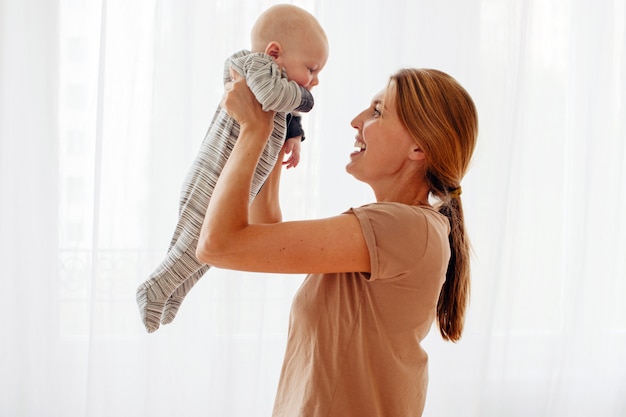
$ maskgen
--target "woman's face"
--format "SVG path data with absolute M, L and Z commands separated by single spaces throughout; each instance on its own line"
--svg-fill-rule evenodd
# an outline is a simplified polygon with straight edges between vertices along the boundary
M 378 182 L 392 181 L 399 178 L 399 174 L 410 164 L 417 159 L 423 159 L 423 154 L 399 118 L 396 105 L 396 84 L 392 81 L 386 89 L 376 94 L 369 107 L 354 118 L 350 124 L 357 130 L 355 146 L 357 149 L 350 156 L 350 161 L 346 167 L 347 172 L 357 179 L 372 185 Z

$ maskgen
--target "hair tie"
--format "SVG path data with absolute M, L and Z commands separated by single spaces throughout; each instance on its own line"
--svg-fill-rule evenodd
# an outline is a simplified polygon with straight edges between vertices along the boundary
M 452 198 L 459 198 L 462 193 L 462 189 L 460 185 L 459 187 L 452 189 L 449 192 L 449 196 Z

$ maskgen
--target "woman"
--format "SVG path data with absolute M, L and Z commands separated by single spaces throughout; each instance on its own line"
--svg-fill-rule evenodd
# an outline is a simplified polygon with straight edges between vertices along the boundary
M 280 167 L 276 167 L 259 197 L 267 212 L 275 212 L 276 224 L 258 224 L 249 216 L 248 197 L 253 171 L 272 128 L 272 114 L 263 112 L 243 81 L 237 78 L 227 85 L 222 105 L 241 124 L 240 136 L 216 187 L 205 218 L 196 254 L 201 261 L 222 268 L 262 272 L 309 274 L 294 298 L 286 352 L 273 416 L 420 416 L 423 410 L 427 384 L 427 356 L 420 345 L 436 318 L 444 340 L 457 341 L 461 336 L 469 291 L 469 245 L 464 228 L 460 183 L 468 167 L 477 137 L 477 114 L 470 96 L 455 80 L 441 71 L 405 69 L 392 76 L 386 88 L 375 96 L 370 106 L 353 120 L 358 150 L 350 156 L 347 172 L 372 187 L 377 203 L 351 209 L 335 217 L 310 221 L 280 222 L 277 187 Z

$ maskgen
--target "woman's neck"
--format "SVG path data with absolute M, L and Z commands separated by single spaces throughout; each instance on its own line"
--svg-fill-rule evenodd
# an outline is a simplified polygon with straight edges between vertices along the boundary
M 396 184 L 391 185 L 390 187 L 386 187 L 382 190 L 374 190 L 377 202 L 396 202 L 404 204 L 419 206 L 430 206 L 429 199 L 429 188 L 425 183 L 411 184 L 406 184 L 403 186 L 399 186 Z

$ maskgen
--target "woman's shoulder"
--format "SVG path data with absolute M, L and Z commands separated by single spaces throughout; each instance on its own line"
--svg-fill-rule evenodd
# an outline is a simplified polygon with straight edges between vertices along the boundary
M 352 208 L 350 211 L 354 213 L 360 212 L 367 213 L 379 213 L 383 216 L 391 218 L 412 217 L 417 219 L 421 218 L 430 223 L 435 223 L 444 225 L 449 227 L 447 218 L 433 207 L 424 205 L 412 205 L 394 202 L 376 202 L 363 205 L 359 207 Z
M 402 271 L 415 271 L 423 266 L 425 262 L 434 262 L 438 265 L 439 260 L 444 258 L 449 254 L 448 237 L 450 228 L 447 218 L 432 207 L 426 206 L 418 206 L 389 202 L 377 202 L 353 208 L 348 212 L 356 216 L 360 224 L 369 249 L 375 277 L 392 277 L 399 276 Z M 384 268 L 393 268 L 392 272 Z
M 378 225 L 378 229 L 386 229 L 392 233 L 397 233 L 407 229 L 420 230 L 433 230 L 442 236 L 448 236 L 450 229 L 449 221 L 446 216 L 440 213 L 434 208 L 430 206 L 418 206 L 392 202 L 375 202 L 352 208 L 347 212 L 354 214 L 363 224 L 363 220 L 367 219 L 367 223 L 374 225 Z

